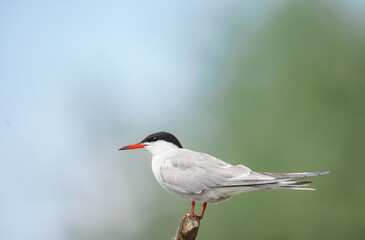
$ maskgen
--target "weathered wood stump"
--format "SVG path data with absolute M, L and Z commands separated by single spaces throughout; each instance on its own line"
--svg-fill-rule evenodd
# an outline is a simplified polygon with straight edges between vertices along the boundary
M 174 238 L 172 239 L 177 240 L 195 240 L 198 234 L 199 229 L 200 225 L 200 219 L 197 217 L 192 217 L 188 214 L 187 213 L 181 221 L 178 229 Z

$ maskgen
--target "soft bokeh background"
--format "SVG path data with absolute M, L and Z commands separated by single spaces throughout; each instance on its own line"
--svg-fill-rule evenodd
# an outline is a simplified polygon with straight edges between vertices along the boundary
M 197 239 L 359 239 L 364 237 L 365 195 L 364 191 L 365 129 L 364 85 L 365 71 L 365 1 L 230 1 L 17 1 L 0 1 L 0 239 L 73 239 L 77 240 L 122 239 L 171 239 L 183 214 L 191 209 L 189 201 L 169 195 L 156 182 L 150 168 L 150 155 L 143 151 L 117 152 L 118 148 L 141 140 L 148 134 L 162 130 L 174 133 L 186 148 L 209 153 L 233 164 L 244 164 L 256 171 L 286 172 L 332 170 L 333 174 L 316 178 L 313 186 L 319 191 L 281 191 L 243 194 L 219 205 L 209 205 Z

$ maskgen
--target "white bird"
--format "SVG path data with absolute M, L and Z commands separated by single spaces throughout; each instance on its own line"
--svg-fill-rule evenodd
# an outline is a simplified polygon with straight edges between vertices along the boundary
M 183 148 L 177 138 L 172 134 L 165 132 L 158 132 L 148 136 L 140 142 L 118 149 L 121 150 L 143 148 L 152 154 L 152 168 L 154 175 L 159 183 L 165 190 L 171 194 L 190 199 L 192 207 L 190 216 L 195 217 L 202 218 L 206 209 L 207 203 L 219 203 L 229 199 L 238 194 L 246 192 L 270 190 L 282 189 L 315 190 L 310 188 L 302 188 L 312 183 L 308 181 L 297 182 L 293 181 L 295 180 L 322 175 L 330 173 L 330 171 L 298 173 L 271 173 L 255 172 L 248 168 L 242 165 L 232 165 L 212 156 Z M 198 216 L 194 214 L 194 209 L 195 201 L 203 202 L 203 208 L 201 214 Z

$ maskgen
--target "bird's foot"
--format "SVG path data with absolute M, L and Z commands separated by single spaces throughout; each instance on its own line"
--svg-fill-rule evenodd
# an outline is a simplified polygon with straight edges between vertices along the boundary
M 182 220 L 185 220 L 187 216 L 188 216 L 192 218 L 196 218 L 200 220 L 204 217 L 203 216 L 199 216 L 194 214 L 186 214 L 188 215 L 184 215 L 182 218 Z
M 194 214 L 194 211 L 195 201 L 192 201 L 191 204 L 192 208 L 191 210 L 190 217 L 199 219 L 200 221 L 203 217 L 204 213 L 207 206 L 207 202 L 204 202 L 202 211 L 200 215 L 199 216 Z M 184 218 L 182 219 L 185 219 L 185 215 Z
M 190 217 L 199 219 L 200 220 L 204 217 L 202 215 L 198 215 L 200 216 L 194 214 L 193 212 L 191 215 L 190 213 Z

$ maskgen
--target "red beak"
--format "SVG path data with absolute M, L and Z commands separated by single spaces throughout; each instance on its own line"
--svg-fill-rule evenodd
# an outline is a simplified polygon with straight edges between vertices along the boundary
M 145 144 L 137 143 L 134 144 L 132 144 L 119 149 L 120 150 L 127 150 L 132 149 L 143 148 L 148 145 Z

